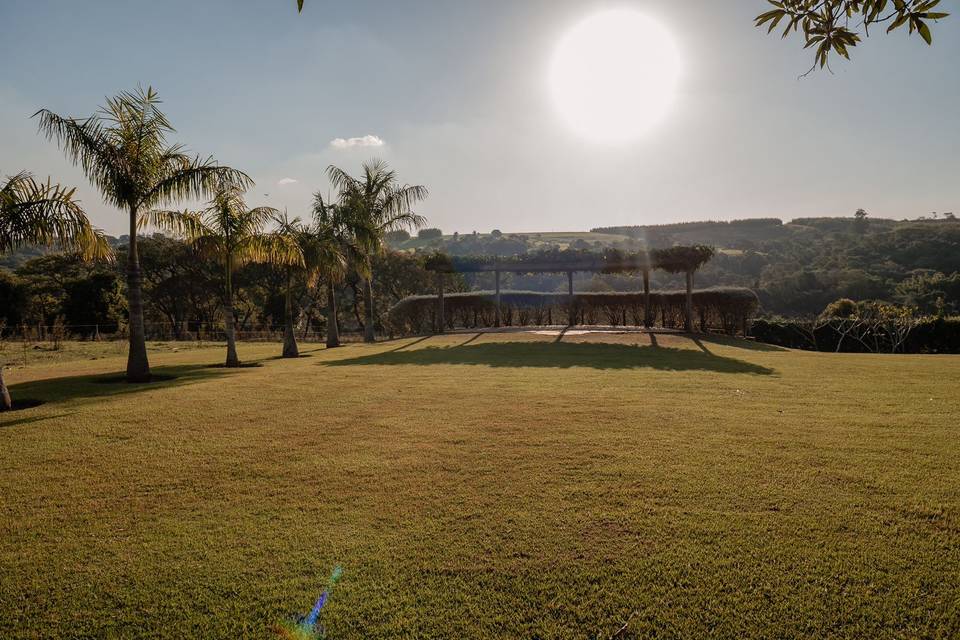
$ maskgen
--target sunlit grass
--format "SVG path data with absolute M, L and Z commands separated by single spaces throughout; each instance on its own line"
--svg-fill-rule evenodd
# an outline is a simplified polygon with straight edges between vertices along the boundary
M 278 361 L 279 344 L 240 344 L 240 356 L 263 367 L 222 370 L 223 349 L 171 344 L 150 352 L 155 369 L 176 378 L 146 386 L 101 381 L 123 369 L 124 355 L 111 344 L 67 348 L 83 357 L 36 361 L 7 372 L 13 395 L 45 400 L 41 406 L 0 416 L 0 637 L 269 637 L 280 623 L 309 610 L 327 584 L 331 567 L 342 564 L 343 574 L 320 620 L 330 638 L 609 637 L 629 621 L 623 637 L 951 637 L 960 633 L 960 393 L 960 357 L 837 355 L 768 350 L 759 345 L 658 336 L 569 336 L 462 334 L 330 350 L 304 344 L 305 358 Z

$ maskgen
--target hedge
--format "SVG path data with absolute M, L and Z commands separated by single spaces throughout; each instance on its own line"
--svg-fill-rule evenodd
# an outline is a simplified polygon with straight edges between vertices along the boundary
M 911 327 L 901 328 L 905 336 L 901 345 L 893 344 L 888 331 L 882 329 L 873 331 L 867 330 L 869 340 L 862 341 L 842 334 L 845 328 L 844 320 L 834 320 L 827 322 L 772 320 L 761 319 L 753 321 L 748 334 L 758 341 L 783 347 L 808 350 L 834 352 L 838 351 L 852 353 L 879 352 L 894 352 L 923 354 L 944 353 L 955 354 L 960 353 L 960 317 L 950 317 L 942 318 L 928 317 L 914 320 Z
M 532 326 L 567 325 L 572 315 L 576 324 L 592 325 L 599 324 L 618 326 L 643 326 L 645 317 L 644 294 L 640 292 L 576 292 L 572 299 L 565 293 L 522 291 L 501 291 L 501 326 Z M 694 315 L 702 330 L 719 330 L 729 333 L 740 331 L 756 311 L 759 303 L 755 292 L 744 288 L 713 288 L 693 291 Z M 444 296 L 444 325 L 445 329 L 491 327 L 496 324 L 496 294 L 491 291 L 448 294 Z M 421 334 L 435 330 L 439 307 L 436 294 L 406 297 L 388 311 L 388 331 L 395 335 Z M 684 327 L 685 291 L 651 292 L 649 313 L 654 325 L 669 328 Z

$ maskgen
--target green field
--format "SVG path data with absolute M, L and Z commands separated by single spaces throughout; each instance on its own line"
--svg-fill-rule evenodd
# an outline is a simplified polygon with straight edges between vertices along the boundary
M 177 378 L 144 386 L 108 381 L 125 362 L 118 345 L 67 345 L 67 351 L 6 370 L 15 397 L 45 400 L 41 406 L 0 416 L 0 637 L 270 637 L 277 621 L 309 610 L 335 564 L 345 571 L 323 616 L 329 638 L 513 638 L 952 638 L 960 629 L 960 356 L 840 355 L 788 351 L 754 344 L 661 335 L 579 336 L 461 334 L 327 349 L 305 344 L 300 360 L 278 361 L 276 344 L 241 344 L 240 355 L 263 366 L 236 370 L 209 367 L 223 359 L 222 348 L 154 344 L 151 356 L 156 370 Z M 8 344 L 2 357 L 16 365 L 17 344 Z

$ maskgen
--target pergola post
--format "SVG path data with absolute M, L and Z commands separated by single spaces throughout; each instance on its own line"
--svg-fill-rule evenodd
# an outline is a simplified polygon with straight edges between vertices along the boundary
M 501 327 L 501 302 L 500 283 L 501 285 L 500 277 L 501 273 L 498 268 L 495 272 L 495 302 L 496 306 L 495 327 Z
M 650 272 L 649 268 L 644 268 L 642 273 L 643 279 L 644 307 L 644 327 L 648 329 L 652 328 L 653 321 L 651 305 L 650 284 Z
M 573 281 L 573 270 L 567 271 L 568 281 L 568 295 L 569 317 L 569 325 L 572 326 L 576 324 L 576 314 L 574 298 Z
M 438 272 L 438 314 L 437 329 L 436 333 L 443 334 L 445 329 L 444 295 L 444 272 Z

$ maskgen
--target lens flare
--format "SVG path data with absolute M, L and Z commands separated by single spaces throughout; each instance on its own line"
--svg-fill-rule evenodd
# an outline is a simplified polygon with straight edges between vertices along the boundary
M 328 581 L 327 588 L 323 591 L 310 612 L 306 617 L 297 617 L 291 620 L 279 623 L 275 628 L 278 636 L 287 640 L 320 640 L 325 638 L 325 629 L 317 624 L 322 610 L 329 598 L 330 594 L 343 573 L 342 567 L 338 565 L 334 569 Z

